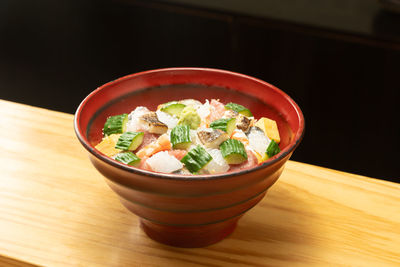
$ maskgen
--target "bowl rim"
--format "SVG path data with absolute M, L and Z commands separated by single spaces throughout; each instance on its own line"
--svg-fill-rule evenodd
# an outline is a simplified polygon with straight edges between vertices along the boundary
M 231 71 L 213 68 L 189 67 L 174 67 L 170 68 L 162 68 L 144 71 L 126 75 L 101 85 L 84 98 L 76 110 L 74 117 L 74 129 L 78 139 L 85 149 L 101 161 L 128 172 L 154 178 L 187 181 L 214 180 L 225 179 L 251 173 L 268 167 L 280 161 L 294 151 L 304 137 L 305 127 L 305 120 L 302 111 L 295 101 L 288 95 L 280 89 L 269 83 L 254 77 L 247 75 Z M 119 83 L 132 78 L 153 73 L 168 72 L 172 72 L 173 71 L 198 71 L 211 72 L 232 75 L 243 78 L 265 85 L 283 96 L 294 108 L 299 119 L 299 128 L 295 135 L 294 139 L 279 153 L 263 163 L 255 167 L 238 171 L 218 174 L 189 175 L 162 173 L 144 170 L 121 163 L 103 154 L 95 149 L 89 142 L 85 136 L 81 134 L 82 130 L 79 123 L 80 115 L 88 101 L 102 89 L 114 84 Z

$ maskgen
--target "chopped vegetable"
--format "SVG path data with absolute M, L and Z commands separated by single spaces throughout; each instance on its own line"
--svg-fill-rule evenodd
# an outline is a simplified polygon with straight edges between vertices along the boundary
M 142 132 L 125 132 L 119 137 L 118 141 L 115 146 L 115 148 L 123 150 L 129 150 L 133 151 L 137 149 L 143 141 L 144 133 Z
M 122 133 L 124 132 L 126 128 L 126 124 L 128 120 L 128 114 L 122 114 L 118 115 L 112 116 L 108 118 L 107 119 L 104 125 L 103 132 L 104 136 L 108 136 L 112 134 L 117 134 Z
M 176 149 L 187 149 L 191 144 L 190 128 L 189 125 L 178 125 L 171 130 L 170 139 L 173 148 Z
M 216 129 L 219 129 L 225 132 L 230 136 L 234 130 L 236 125 L 236 119 L 234 118 L 224 118 L 216 120 L 212 122 L 211 121 L 210 128 Z
M 255 123 L 255 127 L 256 126 L 263 130 L 266 135 L 271 139 L 275 140 L 275 142 L 279 143 L 280 141 L 280 137 L 276 121 L 263 117 L 262 117 Z
M 174 101 L 171 102 L 169 102 L 164 104 L 163 103 L 160 110 L 167 113 L 171 115 L 176 115 L 174 116 L 179 117 L 181 113 L 186 106 L 185 104 Z
M 134 154 L 135 153 L 129 152 L 123 152 L 121 153 L 120 153 L 115 156 L 115 160 L 119 161 L 120 162 L 124 163 L 128 165 L 134 166 L 138 166 L 140 162 L 141 159 Z
M 239 104 L 233 103 L 231 102 L 225 105 L 225 109 L 229 110 L 233 110 L 243 115 L 248 117 L 252 117 L 253 116 L 249 109 Z
M 235 139 L 229 139 L 225 141 L 220 145 L 221 154 L 228 163 L 229 164 L 240 164 L 246 161 L 247 159 L 247 154 L 244 145 L 239 141 Z
M 268 159 L 269 158 L 279 153 L 280 151 L 279 145 L 273 140 L 272 139 L 266 151 L 266 154 L 268 155 Z
M 196 173 L 212 160 L 211 156 L 202 146 L 198 145 L 197 146 L 191 149 L 181 160 L 182 163 L 184 163 L 186 168 L 192 173 Z

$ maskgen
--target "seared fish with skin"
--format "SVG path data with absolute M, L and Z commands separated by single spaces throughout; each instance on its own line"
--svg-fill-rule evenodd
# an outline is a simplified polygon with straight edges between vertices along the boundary
M 199 139 L 204 146 L 208 148 L 218 148 L 220 144 L 228 139 L 229 139 L 229 137 L 227 133 L 221 130 L 217 129 L 206 129 L 202 130 L 199 130 L 197 133 Z
M 245 133 L 247 133 L 252 125 L 253 123 L 252 119 L 249 118 L 233 110 L 228 110 L 224 112 L 223 118 L 236 118 L 236 128 L 240 129 L 241 130 Z
M 140 117 L 139 119 L 143 122 L 147 124 L 149 128 L 149 132 L 151 133 L 160 134 L 166 133 L 168 129 L 168 126 L 160 121 L 159 120 L 156 113 L 154 112 L 148 112 Z
M 250 128 L 253 123 L 252 124 L 252 119 L 250 119 L 247 117 L 241 114 L 239 114 L 236 118 L 236 127 L 241 130 L 245 133 L 247 133 L 248 132 Z

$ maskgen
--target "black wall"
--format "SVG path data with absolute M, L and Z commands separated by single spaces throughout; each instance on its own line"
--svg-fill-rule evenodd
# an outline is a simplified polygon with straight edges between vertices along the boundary
M 399 16 L 383 13 L 377 18 L 375 28 L 383 33 L 370 36 L 361 36 L 264 18 L 259 18 L 211 10 L 157 3 L 152 1 L 52 1 L 48 0 L 30 1 L 2 0 L 0 4 L 0 98 L 66 112 L 73 113 L 83 98 L 99 85 L 124 75 L 145 70 L 164 67 L 191 66 L 220 68 L 244 73 L 272 83 L 288 93 L 302 107 L 306 120 L 306 136 L 292 159 L 355 173 L 399 182 L 398 152 L 400 148 L 400 131 L 397 107 L 399 100 L 400 42 L 396 31 L 386 35 L 386 23 L 396 30 L 395 24 L 400 27 Z

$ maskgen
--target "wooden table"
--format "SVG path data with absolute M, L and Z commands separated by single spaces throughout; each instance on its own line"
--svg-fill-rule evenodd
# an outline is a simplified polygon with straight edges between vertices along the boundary
M 75 266 L 195 266 L 201 265 L 218 266 L 248 265 L 257 266 L 329 265 L 364 266 L 400 266 L 400 184 L 388 182 L 291 161 L 287 165 L 281 177 L 261 202 L 241 219 L 235 232 L 223 241 L 205 248 L 185 249 L 166 246 L 149 239 L 138 226 L 138 219 L 121 205 L 117 197 L 107 186 L 102 177 L 91 165 L 86 152 L 75 137 L 72 115 L 0 100 L 0 164 L 1 168 L 0 185 L 0 266 L 14 265 Z

